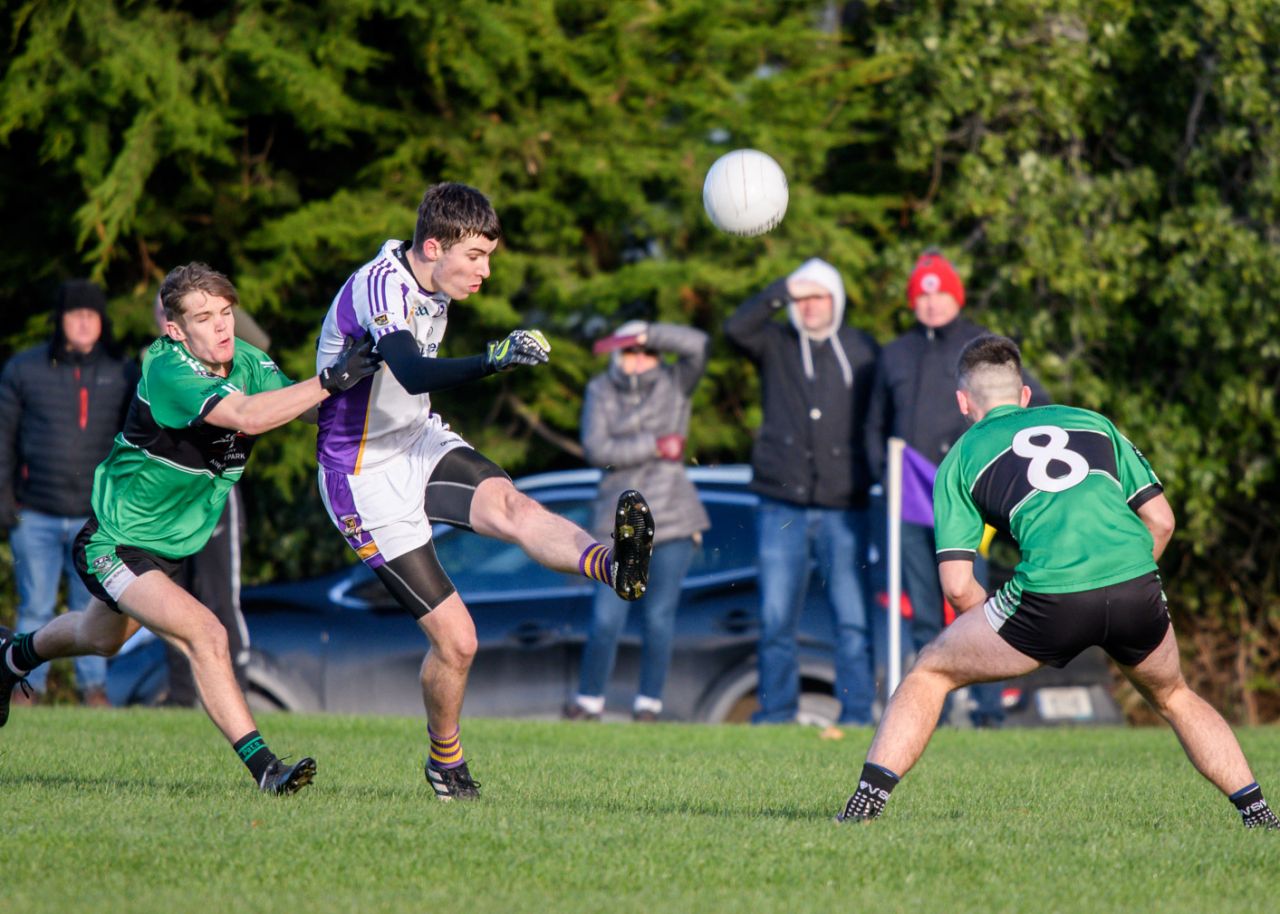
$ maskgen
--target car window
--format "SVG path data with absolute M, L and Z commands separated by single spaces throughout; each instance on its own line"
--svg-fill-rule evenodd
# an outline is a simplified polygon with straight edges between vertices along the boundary
M 753 569 L 756 562 L 756 500 L 753 496 L 737 495 L 726 495 L 720 497 L 704 496 L 703 502 L 711 521 L 711 528 L 704 532 L 702 547 L 696 550 L 688 575 L 715 574 Z

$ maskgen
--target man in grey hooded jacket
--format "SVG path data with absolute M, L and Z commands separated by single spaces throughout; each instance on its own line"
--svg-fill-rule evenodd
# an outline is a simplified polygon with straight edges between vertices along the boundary
M 609 369 L 589 382 L 584 399 L 581 432 L 587 462 L 603 469 L 591 530 L 603 539 L 613 529 L 615 505 L 621 492 L 632 489 L 644 491 L 657 525 L 647 591 L 635 604 L 645 614 L 640 680 L 632 711 L 635 721 L 656 721 L 662 710 L 662 691 L 671 655 L 675 615 L 683 580 L 701 534 L 711 523 L 683 466 L 690 415 L 690 398 L 707 365 L 708 335 L 697 329 L 671 324 L 630 321 L 594 346 L 596 354 L 610 352 Z M 618 597 L 611 588 L 600 587 L 593 605 L 593 618 L 582 662 L 578 695 L 566 706 L 565 716 L 571 719 L 599 719 L 604 709 L 606 688 L 616 655 L 617 644 L 631 605 Z
M 740 306 L 724 325 L 725 335 L 757 365 L 761 382 L 764 415 L 752 453 L 753 489 L 761 495 L 758 524 L 761 601 L 759 711 L 752 720 L 761 723 L 794 721 L 799 709 L 798 621 L 805 601 L 811 557 L 818 563 L 833 616 L 835 635 L 836 696 L 841 704 L 840 723 L 870 725 L 875 689 L 865 583 L 867 534 L 865 510 L 871 481 L 864 441 L 864 428 L 879 348 L 869 334 L 844 325 L 845 293 L 842 277 L 831 264 L 814 257 Z M 785 307 L 789 321 L 774 320 Z

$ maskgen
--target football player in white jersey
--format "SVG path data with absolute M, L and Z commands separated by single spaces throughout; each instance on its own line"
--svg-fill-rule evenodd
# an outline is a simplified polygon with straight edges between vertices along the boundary
M 477 292 L 490 273 L 489 263 L 502 232 L 490 201 L 478 190 L 455 182 L 428 187 L 420 206 L 412 242 L 386 241 L 375 258 L 354 272 L 338 293 L 324 321 L 316 358 L 325 365 L 352 340 L 372 335 L 384 363 L 375 374 L 321 405 L 317 448 L 321 497 L 335 526 L 407 611 L 413 614 L 432 645 L 420 671 L 430 743 L 425 777 L 442 800 L 476 798 L 479 792 L 465 762 L 459 738 L 459 719 L 469 670 L 477 645 L 474 622 L 437 558 L 431 539 L 431 522 L 438 521 L 517 544 L 543 566 L 610 584 L 623 599 L 636 600 L 645 590 L 655 527 L 640 493 L 629 490 L 618 499 L 613 547 L 595 541 L 588 533 L 519 492 L 503 470 L 473 449 L 431 410 L 430 393 L 520 366 L 547 363 L 551 346 L 537 330 L 517 330 L 469 358 L 438 358 L 451 304 Z

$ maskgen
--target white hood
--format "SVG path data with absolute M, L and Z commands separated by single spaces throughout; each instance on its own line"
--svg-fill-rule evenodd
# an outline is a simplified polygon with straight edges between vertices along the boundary
M 837 333 L 843 324 L 846 301 L 844 285 L 839 271 L 829 263 L 819 258 L 810 258 L 788 276 L 788 285 L 797 281 L 815 282 L 832 295 L 832 322 L 825 331 L 818 333 L 806 330 L 799 319 L 795 302 L 789 303 L 788 314 L 791 322 L 799 335 L 803 367 L 807 378 L 812 381 L 815 377 L 811 349 L 811 342 L 829 341 L 840 366 L 845 386 L 851 389 L 853 384 L 853 374 Z
M 820 258 L 810 258 L 788 276 L 788 285 L 797 281 L 809 281 L 819 285 L 831 294 L 833 302 L 833 316 L 832 323 L 826 331 L 819 333 L 805 330 L 801 323 L 794 303 L 789 304 L 788 313 L 792 324 L 800 334 L 814 340 L 824 340 L 832 336 L 843 323 L 846 301 L 845 289 L 841 275 L 835 267 Z

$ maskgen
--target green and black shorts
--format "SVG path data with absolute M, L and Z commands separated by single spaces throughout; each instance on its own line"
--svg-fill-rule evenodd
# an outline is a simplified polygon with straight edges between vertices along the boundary
M 173 580 L 181 566 L 181 561 L 164 558 L 134 546 L 115 543 L 101 531 L 96 516 L 92 515 L 76 537 L 73 547 L 73 559 L 76 570 L 89 592 L 117 613 L 121 611 L 117 602 L 131 583 L 144 573 L 158 570 Z
M 1119 664 L 1133 667 L 1149 656 L 1162 641 L 1171 622 L 1158 572 L 1150 572 L 1134 579 L 1095 589 L 1068 593 L 1042 594 L 1023 590 L 1012 613 L 1007 616 L 998 609 L 996 598 L 989 599 L 983 608 L 987 619 L 999 635 L 1014 648 L 1042 663 L 1061 668 L 1088 647 L 1098 645 Z

